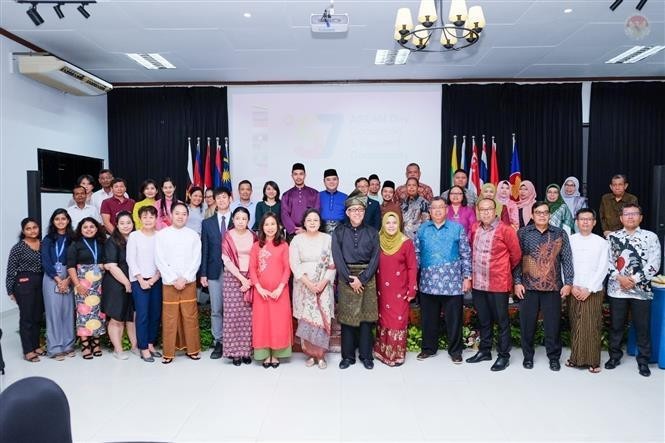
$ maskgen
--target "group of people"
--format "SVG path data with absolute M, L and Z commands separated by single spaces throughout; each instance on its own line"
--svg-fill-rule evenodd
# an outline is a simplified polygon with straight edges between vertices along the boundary
M 54 211 L 43 240 L 37 219 L 22 220 L 20 240 L 10 252 L 7 270 L 7 293 L 19 305 L 21 342 L 25 359 L 36 363 L 43 354 L 60 361 L 75 355 L 74 344 L 78 336 L 84 360 L 101 355 L 100 336 L 108 333 L 116 359 L 128 359 L 121 342 L 125 330 L 133 352 L 146 362 L 172 363 L 179 348 L 191 359 L 201 359 L 196 287 L 206 288 L 210 298 L 212 334 L 215 342 L 211 359 L 228 358 L 236 367 L 257 360 L 266 368 L 274 368 L 291 355 L 294 335 L 292 317 L 297 319 L 296 332 L 309 366 L 327 367 L 333 317 L 341 324 L 341 370 L 359 361 L 370 370 L 375 358 L 392 367 L 405 363 L 410 304 L 415 299 L 421 307 L 422 347 L 416 359 L 425 360 L 437 354 L 441 316 L 445 318 L 448 352 L 453 363 L 462 363 L 463 294 L 471 292 L 480 325 L 480 350 L 466 362 L 492 361 L 493 328 L 498 325 L 497 357 L 490 369 L 497 372 L 509 366 L 511 345 L 508 306 L 512 293 L 519 301 L 523 368 L 534 366 L 534 338 L 539 311 L 544 316 L 545 344 L 550 370 L 559 371 L 561 354 L 560 323 L 562 300 L 567 300 L 571 326 L 571 354 L 565 366 L 586 368 L 593 373 L 600 371 L 602 303 L 606 291 L 611 310 L 610 357 L 604 367 L 611 370 L 621 362 L 624 329 L 629 310 L 637 333 L 639 374 L 649 376 L 651 280 L 660 268 L 660 245 L 656 234 L 640 228 L 643 213 L 623 174 L 612 177 L 609 194 L 604 196 L 598 213 L 605 238 L 592 233 L 598 217 L 581 194 L 575 176 L 545 188 L 545 200 L 538 200 L 535 188 L 529 180 L 521 181 L 518 200 L 512 200 L 510 182 L 485 183 L 477 196 L 469 186 L 465 170 L 455 171 L 453 186 L 438 197 L 421 181 L 418 164 L 407 165 L 405 183 L 399 186 L 374 174 L 356 179 L 354 191 L 347 195 L 340 190 L 337 170 L 326 169 L 321 192 L 307 186 L 305 165 L 296 162 L 290 171 L 294 186 L 282 194 L 276 181 L 265 182 L 261 202 L 252 201 L 252 182 L 239 181 L 237 201 L 229 189 L 189 188 L 187 202 L 178 201 L 172 179 L 144 181 L 137 203 L 127 195 L 126 182 L 105 169 L 97 177 L 102 188 L 94 193 L 92 176 L 80 176 L 69 208 Z M 45 311 L 47 334 L 46 351 L 39 346 L 40 321 Z M 161 322 L 162 351 L 155 349 Z

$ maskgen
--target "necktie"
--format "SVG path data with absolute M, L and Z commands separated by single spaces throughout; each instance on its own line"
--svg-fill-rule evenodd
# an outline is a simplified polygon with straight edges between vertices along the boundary
M 223 215 L 221 221 L 220 232 L 221 236 L 223 236 L 226 230 L 226 217 L 224 216 Z

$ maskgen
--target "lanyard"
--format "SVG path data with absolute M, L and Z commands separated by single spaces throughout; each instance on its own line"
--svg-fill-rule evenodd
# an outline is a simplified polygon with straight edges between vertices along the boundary
M 55 248 L 56 258 L 56 262 L 61 262 L 61 260 L 60 259 L 64 251 L 65 247 L 66 240 L 64 237 L 60 240 L 56 241 Z
M 93 240 L 94 250 L 90 245 L 87 239 L 83 239 L 83 241 L 87 247 L 90 251 L 93 257 L 95 265 L 96 264 L 98 263 L 97 258 L 98 257 L 97 244 L 96 239 L 94 242 Z

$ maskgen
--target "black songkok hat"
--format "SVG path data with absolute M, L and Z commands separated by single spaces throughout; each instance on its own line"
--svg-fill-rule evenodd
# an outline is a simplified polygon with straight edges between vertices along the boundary
M 292 167 L 292 172 L 298 170 L 300 170 L 305 171 L 305 167 L 304 164 L 300 163 L 294 163 Z
M 395 184 L 393 181 L 387 180 L 383 182 L 382 190 L 384 188 L 390 188 L 394 190 L 395 188 Z
M 377 174 L 372 174 L 368 177 L 368 181 L 370 181 L 374 179 L 379 180 L 380 180 Z
M 326 169 L 324 172 L 324 179 L 327 177 L 334 176 L 338 177 L 337 171 L 334 169 Z

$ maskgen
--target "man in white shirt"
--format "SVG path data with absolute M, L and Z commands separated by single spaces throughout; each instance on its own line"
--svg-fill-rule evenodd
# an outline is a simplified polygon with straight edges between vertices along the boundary
M 231 200 L 230 192 L 224 188 L 216 188 L 214 192 L 215 204 L 217 209 L 216 216 L 208 218 L 203 221 L 201 230 L 202 252 L 201 265 L 199 270 L 201 286 L 208 288 L 211 308 L 211 330 L 214 340 L 214 349 L 211 355 L 210 359 L 218 359 L 222 357 L 222 333 L 223 329 L 222 316 L 223 310 L 222 287 L 222 279 L 223 265 L 221 253 L 221 244 L 225 233 L 230 226 L 231 214 L 229 207 Z
M 571 332 L 571 354 L 565 366 L 587 368 L 592 373 L 600 372 L 602 316 L 602 305 L 604 296 L 603 283 L 607 273 L 607 259 L 609 251 L 608 242 L 603 238 L 591 232 L 596 224 L 596 214 L 592 209 L 584 208 L 579 210 L 576 216 L 577 233 L 570 236 L 570 244 L 572 252 L 574 273 L 573 285 L 568 303 Z
M 92 205 L 86 203 L 86 189 L 82 186 L 78 186 L 73 189 L 73 199 L 75 204 L 67 208 L 67 211 L 72 221 L 70 226 L 75 230 L 81 220 L 87 217 L 92 217 L 101 223 L 101 217 L 98 209 Z
M 101 187 L 101 188 L 93 193 L 92 198 L 92 204 L 96 207 L 98 212 L 100 211 L 101 205 L 104 200 L 113 196 L 112 187 L 112 182 L 114 178 L 113 173 L 108 169 L 101 169 L 98 176 L 98 181 Z
M 183 326 L 182 330 L 188 357 L 194 360 L 200 360 L 200 340 L 198 318 L 198 309 L 196 297 L 196 276 L 201 260 L 201 241 L 199 235 L 193 230 L 186 227 L 188 215 L 188 208 L 183 202 L 176 202 L 172 208 L 172 225 L 159 231 L 156 236 L 155 253 L 155 262 L 162 277 L 163 285 L 162 333 L 163 343 L 163 358 L 162 363 L 167 364 L 172 362 L 175 356 L 177 331 L 180 322 Z
M 248 180 L 242 180 L 238 185 L 238 192 L 239 198 L 237 201 L 233 201 L 230 206 L 230 211 L 233 212 L 237 207 L 242 206 L 248 209 L 250 214 L 248 226 L 251 227 L 254 225 L 254 220 L 256 209 L 256 202 L 251 200 L 252 190 L 252 183 Z

